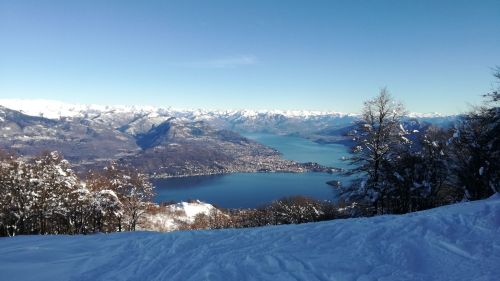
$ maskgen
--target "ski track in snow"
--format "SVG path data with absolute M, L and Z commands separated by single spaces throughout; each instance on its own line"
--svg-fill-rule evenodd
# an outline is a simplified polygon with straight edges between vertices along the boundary
M 275 280 L 346 280 L 353 281 L 392 280 L 474 280 L 487 281 L 500 280 L 500 195 L 486 200 L 458 204 L 406 215 L 340 220 L 318 223 L 249 229 L 208 231 L 183 231 L 168 233 L 140 232 L 90 235 L 86 236 L 28 236 L 0 239 L 0 280 L 22 281 L 27 280 Z

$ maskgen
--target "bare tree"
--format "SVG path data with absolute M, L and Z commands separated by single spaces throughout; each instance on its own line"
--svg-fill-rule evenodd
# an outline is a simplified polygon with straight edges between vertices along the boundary
M 400 146 L 410 141 L 404 137 L 407 133 L 404 129 L 401 122 L 403 117 L 406 113 L 404 106 L 392 98 L 386 88 L 383 88 L 377 97 L 364 102 L 361 119 L 358 123 L 353 135 L 356 145 L 353 150 L 354 155 L 350 160 L 355 167 L 349 173 L 361 175 L 361 180 L 344 190 L 344 196 L 350 198 L 358 200 L 367 200 L 373 203 L 374 210 L 379 213 L 384 211 L 383 201 L 388 191 L 388 187 L 385 180 L 385 173 L 384 168 L 386 163 L 391 161 L 397 156 L 397 152 Z

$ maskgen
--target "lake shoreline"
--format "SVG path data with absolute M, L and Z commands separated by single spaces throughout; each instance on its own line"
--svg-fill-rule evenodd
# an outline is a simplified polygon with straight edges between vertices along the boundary
M 152 179 L 159 179 L 180 178 L 201 176 L 224 175 L 242 173 L 290 173 L 294 174 L 309 173 L 326 173 L 331 174 L 343 172 L 341 168 L 323 166 L 316 163 L 310 162 L 308 163 L 297 163 L 302 170 L 249 170 L 251 171 L 244 170 L 240 171 L 216 172 L 198 173 L 188 174 L 173 175 L 169 174 L 156 174 L 148 176 Z
M 205 171 L 201 170 L 178 174 L 156 174 L 151 176 L 156 191 L 155 202 L 173 201 L 180 202 L 195 199 L 226 208 L 252 208 L 284 197 L 297 196 L 306 196 L 320 200 L 336 200 L 338 196 L 338 190 L 327 183 L 343 181 L 343 172 L 349 168 L 347 162 L 342 160 L 350 153 L 346 146 L 335 144 L 319 144 L 301 137 L 254 133 L 244 135 L 267 146 L 277 150 L 285 161 L 293 163 L 293 165 L 268 165 L 259 169 L 234 169 L 224 168 Z

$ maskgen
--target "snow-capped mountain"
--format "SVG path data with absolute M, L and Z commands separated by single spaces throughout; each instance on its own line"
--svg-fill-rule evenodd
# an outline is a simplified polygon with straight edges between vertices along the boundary
M 245 110 L 205 110 L 201 109 L 187 110 L 146 106 L 113 106 L 70 104 L 56 101 L 40 100 L 2 99 L 0 105 L 16 110 L 27 115 L 59 120 L 83 119 L 91 125 L 106 125 L 111 128 L 115 128 L 122 132 L 133 135 L 145 134 L 152 128 L 174 118 L 180 122 L 203 122 L 219 130 L 229 130 L 239 132 L 261 132 L 281 134 L 293 134 L 308 137 L 321 130 L 344 127 L 352 123 L 357 115 L 334 112 L 304 111 L 285 111 L 273 110 L 269 111 Z
M 183 110 L 145 106 L 111 106 L 70 104 L 54 101 L 5 99 L 0 101 L 0 146 L 28 156 L 36 154 L 43 150 L 58 150 L 73 163 L 85 166 L 97 164 L 112 160 L 119 160 L 141 168 L 152 174 L 169 175 L 187 175 L 251 171 L 303 171 L 309 169 L 292 162 L 283 160 L 275 150 L 242 137 L 238 133 L 254 132 L 301 136 L 319 142 L 352 145 L 352 141 L 346 134 L 352 128 L 358 116 L 354 114 L 346 114 L 335 112 L 300 111 L 208 110 Z M 421 119 L 436 123 L 450 122 L 454 118 L 431 115 Z
M 195 109 L 177 109 L 170 107 L 140 106 L 110 105 L 84 104 L 67 103 L 55 100 L 33 99 L 0 99 L 0 105 L 16 110 L 28 115 L 36 116 L 40 116 L 51 119 L 55 119 L 63 117 L 81 117 L 87 115 L 109 113 L 128 113 L 156 115 L 163 115 L 168 114 L 181 116 L 192 119 L 198 118 L 206 120 L 216 117 L 231 117 L 238 116 L 242 118 L 256 118 L 264 116 L 270 116 L 281 115 L 288 118 L 296 118 L 311 119 L 328 116 L 340 118 L 347 117 L 356 117 L 360 115 L 356 113 L 345 113 L 334 111 L 296 110 L 252 110 L 248 109 L 238 110 L 217 110 Z M 451 116 L 436 112 L 424 113 L 420 113 L 412 112 L 407 115 L 411 118 L 432 118 L 447 117 Z
M 129 125 L 126 129 L 139 133 L 163 122 L 167 119 L 173 117 L 183 121 L 192 122 L 203 121 L 219 129 L 228 129 L 237 131 L 256 132 L 268 132 L 284 134 L 301 133 L 309 133 L 332 126 L 340 126 L 351 123 L 358 115 L 333 112 L 295 110 L 215 110 L 193 109 L 176 109 L 168 107 L 134 106 L 113 106 L 70 104 L 57 101 L 43 100 L 1 99 L 0 104 L 1 105 L 28 115 L 49 118 L 49 119 L 82 118 L 113 124 L 117 127 Z
M 153 116 L 158 115 L 168 115 L 193 119 L 200 118 L 198 119 L 207 120 L 216 117 L 230 117 L 237 116 L 243 118 L 257 118 L 261 116 L 266 116 L 281 115 L 290 118 L 315 118 L 325 116 L 345 117 L 346 116 L 357 116 L 356 114 L 344 113 L 329 111 L 288 110 L 216 110 L 194 109 L 176 109 L 169 107 L 137 106 L 130 106 L 116 105 L 110 106 L 106 105 L 86 104 L 74 104 L 51 100 L 35 99 L 0 99 L 0 105 L 12 109 L 16 110 L 28 115 L 46 117 L 44 118 L 57 119 L 63 117 L 82 117 L 86 115 L 113 113 L 146 114 Z
M 132 134 L 144 133 L 152 127 L 158 125 L 172 117 L 185 122 L 193 122 L 202 121 L 218 129 L 226 129 L 241 132 L 262 132 L 282 134 L 291 134 L 309 137 L 321 131 L 339 129 L 350 125 L 358 118 L 357 114 L 328 111 L 288 110 L 215 110 L 193 109 L 176 109 L 168 107 L 136 106 L 114 106 L 92 105 L 72 104 L 55 101 L 43 100 L 0 99 L 0 105 L 19 111 L 27 115 L 43 117 L 51 119 L 78 118 L 84 118 L 96 122 L 110 124 L 118 128 L 125 126 L 121 128 Z M 418 118 L 433 123 L 445 123 L 455 118 L 453 116 L 447 116 L 436 113 L 423 114 L 411 113 L 409 118 Z
M 290 172 L 300 172 L 324 168 L 317 166 L 297 163 L 281 158 L 278 151 L 243 137 L 237 133 L 226 129 L 212 126 L 206 122 L 173 116 L 167 112 L 140 110 L 124 110 L 106 108 L 102 109 L 89 107 L 75 108 L 61 112 L 71 113 L 71 116 L 60 116 L 54 119 L 44 118 L 42 114 L 31 116 L 15 110 L 0 106 L 0 149 L 5 149 L 24 156 L 33 156 L 45 151 L 59 151 L 81 171 L 91 168 L 105 165 L 112 160 L 135 167 L 158 177 L 215 174 L 235 172 L 275 171 Z

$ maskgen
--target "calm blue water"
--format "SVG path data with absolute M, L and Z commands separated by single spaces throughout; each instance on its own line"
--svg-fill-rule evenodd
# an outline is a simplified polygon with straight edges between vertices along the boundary
M 237 173 L 225 175 L 187 177 L 183 178 L 160 179 L 153 182 L 156 188 L 156 202 L 169 201 L 185 201 L 189 199 L 196 199 L 227 208 L 240 208 L 255 207 L 286 196 L 303 195 L 319 199 L 332 200 L 336 198 L 337 194 L 334 188 L 325 183 L 330 180 L 341 179 L 338 175 L 322 173 L 302 173 L 298 174 L 288 173 Z M 265 134 L 246 134 L 245 136 L 263 143 L 280 151 L 284 158 L 301 162 L 316 162 L 323 165 L 342 168 L 346 168 L 347 164 L 340 159 L 348 154 L 347 147 L 336 144 L 318 144 L 303 138 Z
M 342 157 L 349 157 L 348 147 L 340 144 L 319 144 L 304 138 L 289 136 L 283 136 L 270 134 L 254 133 L 251 134 L 242 134 L 246 137 L 257 141 L 268 146 L 276 149 L 282 153 L 285 159 L 294 160 L 298 162 L 315 162 L 322 165 L 340 168 L 349 168 L 346 162 L 341 160 Z
M 179 201 L 185 201 L 189 199 L 196 199 L 223 207 L 228 208 L 241 208 L 256 207 L 263 204 L 286 196 L 303 195 L 319 199 L 329 199 L 331 200 L 336 198 L 336 189 L 324 183 L 332 179 L 331 175 L 320 173 L 294 174 L 287 173 L 238 173 L 234 174 L 210 176 L 203 176 L 180 178 L 176 178 L 154 181 L 157 193 L 156 202 L 172 200 Z

